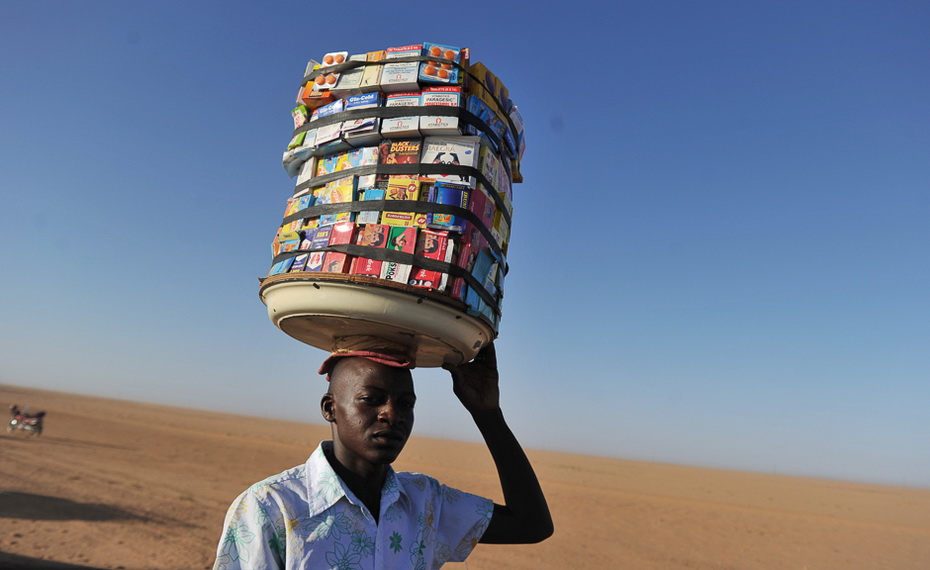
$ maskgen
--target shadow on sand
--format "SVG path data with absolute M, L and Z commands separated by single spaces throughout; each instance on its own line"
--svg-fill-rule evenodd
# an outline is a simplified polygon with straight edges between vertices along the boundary
M 96 521 L 125 520 L 145 520 L 145 519 L 122 509 L 104 504 L 92 503 L 83 503 L 62 498 L 9 491 L 0 491 L 0 518 L 15 518 L 33 520 L 73 520 Z
M 95 567 L 83 566 L 47 560 L 32 558 L 0 552 L 0 568 L 35 570 L 102 570 Z

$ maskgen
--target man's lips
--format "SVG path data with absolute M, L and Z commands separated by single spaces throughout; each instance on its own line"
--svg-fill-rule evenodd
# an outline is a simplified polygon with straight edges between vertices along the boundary
M 400 431 L 392 430 L 384 430 L 374 433 L 372 437 L 375 439 L 390 441 L 402 442 L 406 440 L 406 434 Z

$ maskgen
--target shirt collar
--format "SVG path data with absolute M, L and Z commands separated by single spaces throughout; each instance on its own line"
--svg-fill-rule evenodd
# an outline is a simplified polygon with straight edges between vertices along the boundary
M 335 505 L 343 497 L 356 504 L 361 504 L 348 489 L 332 468 L 324 452 L 324 447 L 332 450 L 332 441 L 322 441 L 308 459 L 306 463 L 306 490 L 310 517 L 315 516 Z M 389 506 L 398 500 L 401 495 L 408 496 L 403 485 L 392 467 L 389 466 L 381 496 L 382 505 Z

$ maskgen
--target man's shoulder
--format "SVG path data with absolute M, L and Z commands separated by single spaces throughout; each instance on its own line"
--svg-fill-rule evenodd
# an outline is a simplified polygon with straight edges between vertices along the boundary
M 306 477 L 306 464 L 301 464 L 266 478 L 254 484 L 248 488 L 246 492 L 259 493 L 267 492 L 274 489 L 288 488 L 297 485 L 302 485 Z

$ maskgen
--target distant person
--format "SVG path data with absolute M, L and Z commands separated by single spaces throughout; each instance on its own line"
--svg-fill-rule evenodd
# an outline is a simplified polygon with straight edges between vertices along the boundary
M 215 569 L 297 569 L 310 568 L 423 569 L 438 568 L 448 561 L 463 561 L 479 542 L 508 544 L 540 542 L 552 535 L 553 525 L 546 501 L 532 467 L 506 423 L 500 408 L 496 354 L 492 343 L 470 363 L 446 367 L 452 375 L 454 393 L 474 419 L 497 466 L 506 505 L 445 486 L 423 474 L 393 471 L 391 464 L 403 450 L 413 426 L 416 397 L 411 372 L 414 364 L 401 355 L 369 352 L 334 354 L 321 365 L 320 374 L 328 374 L 329 390 L 321 399 L 322 416 L 331 425 L 332 441 L 322 441 L 307 462 L 253 485 L 235 500 L 226 514 L 225 530 L 218 547 Z

